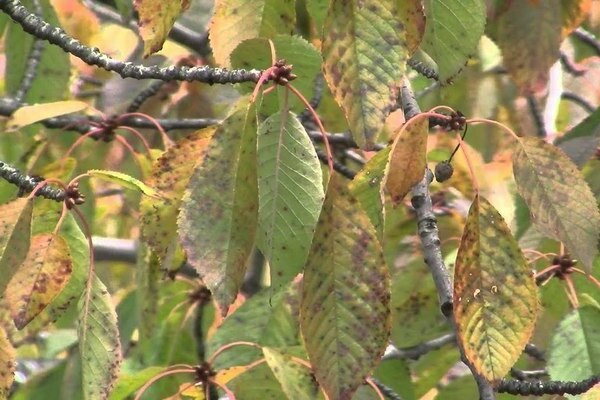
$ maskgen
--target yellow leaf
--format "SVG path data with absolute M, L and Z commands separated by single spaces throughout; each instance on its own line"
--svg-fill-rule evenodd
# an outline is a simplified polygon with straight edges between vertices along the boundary
M 79 101 L 68 100 L 70 101 L 64 101 L 31 105 L 22 107 L 16 110 L 7 122 L 7 130 L 15 130 L 28 125 L 50 118 L 85 110 L 88 106 L 86 103 Z
M 179 15 L 189 7 L 189 0 L 134 0 L 133 4 L 139 15 L 139 20 L 140 34 L 144 42 L 144 58 L 162 49 L 163 44 L 167 38 L 168 34 Z
M 16 364 L 16 352 L 8 338 L 4 329 L 0 326 L 0 399 L 8 398 L 13 381 Z

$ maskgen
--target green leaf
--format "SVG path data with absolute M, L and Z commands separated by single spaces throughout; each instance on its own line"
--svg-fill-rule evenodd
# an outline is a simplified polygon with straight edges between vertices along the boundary
M 407 51 L 403 28 L 395 0 L 332 0 L 325 23 L 322 49 L 324 74 L 330 89 L 346 116 L 355 142 L 362 148 L 372 148 L 391 108 L 395 105 L 401 79 L 404 74 Z
M 17 365 L 16 352 L 12 344 L 8 338 L 4 329 L 0 326 L 0 398 L 7 399 L 9 396 L 14 379 L 14 373 Z
M 321 166 L 312 142 L 295 115 L 285 109 L 271 116 L 260 124 L 258 132 L 258 183 L 259 201 L 257 245 L 269 262 L 271 274 L 271 285 L 275 290 L 289 282 L 303 269 L 310 247 L 324 197 Z
M 301 303 L 300 324 L 306 347 L 317 380 L 331 400 L 349 399 L 379 361 L 387 344 L 390 329 L 389 292 L 389 278 L 382 251 L 375 231 L 366 215 L 351 196 L 340 176 L 334 174 L 331 179 L 322 212 L 317 227 L 310 254 L 305 270 Z
M 194 266 L 213 294 L 223 316 L 235 298 L 243 279 L 246 261 L 253 247 L 257 220 L 256 133 L 256 128 L 253 108 L 245 97 L 218 128 L 209 146 L 203 163 L 195 169 L 184 195 L 178 221 L 179 236 L 183 247 L 187 253 L 189 263 Z
M 70 278 L 72 270 L 72 263 L 66 240 L 59 235 L 47 233 L 33 236 L 26 258 L 16 271 L 7 288 L 5 295 L 11 309 L 11 316 L 17 329 L 21 329 L 45 309 L 50 302 L 62 291 Z
M 572 381 L 580 381 L 600 373 L 600 309 L 594 306 L 585 305 L 567 314 L 558 326 L 553 336 L 548 363 L 548 370 L 553 380 Z
M 438 64 L 438 72 L 440 81 L 447 84 L 465 65 L 469 57 L 475 53 L 480 39 L 484 31 L 486 18 L 484 1 L 480 0 L 425 0 L 424 3 L 426 20 L 425 31 L 421 44 L 421 48 Z
M 581 122 L 562 136 L 557 139 L 554 143 L 559 148 L 580 168 L 593 156 L 600 142 L 600 107 Z
M 349 188 L 352 194 L 359 202 L 366 213 L 377 232 L 379 237 L 382 238 L 384 229 L 385 215 L 384 199 L 385 173 L 390 153 L 391 147 L 387 147 L 376 153 L 363 167 L 350 183 Z
M 454 317 L 457 329 L 457 339 L 466 357 L 479 373 L 489 381 L 496 381 L 504 377 L 517 360 L 533 331 L 536 320 L 538 306 L 537 289 L 532 273 L 516 241 L 512 236 L 506 223 L 496 209 L 483 197 L 477 196 L 470 208 L 456 260 L 454 275 Z
M 143 56 L 146 57 L 162 49 L 164 43 L 172 27 L 179 15 L 189 7 L 189 0 L 134 0 L 133 5 L 139 16 L 138 22 L 140 35 L 144 42 L 144 52 Z
M 112 392 L 109 397 L 110 400 L 126 400 L 136 391 L 142 387 L 146 382 L 165 370 L 165 367 L 153 366 L 128 374 L 124 374 L 120 375 Z
M 319 388 L 316 382 L 312 378 L 310 369 L 293 361 L 292 356 L 286 354 L 285 349 L 277 349 L 264 346 L 262 350 L 266 361 L 275 376 L 281 385 L 284 393 L 291 399 L 306 400 L 314 400 L 317 396 L 319 392 Z
M 80 101 L 60 101 L 58 102 L 46 103 L 20 107 L 11 115 L 7 123 L 7 130 L 13 130 L 50 118 L 85 110 L 89 105 Z
M 3 294 L 9 282 L 15 273 L 18 267 L 26 257 L 29 248 L 31 237 L 31 225 L 33 209 L 33 200 L 29 200 L 25 198 L 19 198 L 9 203 L 0 205 L 0 295 Z
M 147 181 L 148 185 L 160 192 L 161 197 L 143 197 L 140 202 L 142 238 L 163 262 L 177 237 L 176 223 L 182 196 L 196 165 L 202 161 L 211 138 L 216 128 L 210 127 L 198 131 L 180 140 L 161 155 L 153 165 L 150 177 Z
M 79 315 L 78 326 L 79 347 L 82 365 L 82 373 L 84 397 L 86 400 L 107 399 L 112 389 L 121 361 L 121 351 L 116 313 L 113 306 L 111 297 L 105 286 L 95 274 L 87 279 L 91 281 L 81 297 L 78 306 Z
M 374 372 L 373 376 L 385 385 L 389 387 L 401 396 L 402 400 L 416 400 L 411 375 L 411 371 L 408 360 L 401 359 L 395 358 L 397 359 L 387 359 L 382 361 Z
M 319 37 L 321 34 L 323 29 L 323 25 L 326 17 L 330 1 L 328 0 L 305 0 L 307 10 L 310 16 L 314 21 Z
M 288 398 L 282 390 L 281 386 L 273 374 L 270 368 L 265 364 L 261 364 L 242 374 L 234 379 L 227 385 L 234 393 L 237 400 L 278 400 Z
M 519 140 L 519 145 L 513 156 L 513 170 L 518 190 L 529 207 L 533 221 L 545 235 L 564 242 L 570 252 L 589 269 L 591 269 L 594 257 L 598 254 L 598 239 L 600 235 L 600 216 L 594 196 L 577 168 L 558 148 L 538 138 L 524 137 Z
M 289 34 L 294 31 L 295 21 L 295 2 L 291 0 L 229 0 L 217 2 L 214 11 L 209 30 L 210 40 L 216 62 L 223 67 L 230 67 L 230 56 L 234 49 L 244 40 L 259 37 L 272 38 L 279 33 Z
M 87 173 L 89 176 L 98 178 L 110 182 L 114 183 L 126 188 L 139 191 L 145 195 L 157 198 L 161 197 L 157 191 L 135 178 L 126 174 L 117 171 L 101 170 L 97 170 L 88 170 Z

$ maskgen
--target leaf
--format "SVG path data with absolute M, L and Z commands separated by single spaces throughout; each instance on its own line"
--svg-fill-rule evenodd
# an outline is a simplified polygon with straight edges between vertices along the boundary
M 428 128 L 428 119 L 420 119 L 415 122 L 407 122 L 406 128 L 401 130 L 395 138 L 390 151 L 390 155 L 385 174 L 386 187 L 391 197 L 392 203 L 396 206 L 400 204 L 406 195 L 414 185 L 422 180 L 425 172 Z
M 585 305 L 567 314 L 557 327 L 552 339 L 548 364 L 548 370 L 553 380 L 572 381 L 580 381 L 600 373 L 600 317 L 600 309 L 590 305 Z
M 17 365 L 16 352 L 12 344 L 8 338 L 4 329 L 0 325 L 0 398 L 7 399 L 9 396 L 14 379 L 14 373 Z
M 144 52 L 143 56 L 146 57 L 162 49 L 164 43 L 173 25 L 182 12 L 184 12 L 190 5 L 190 0 L 134 0 L 133 5 L 139 16 L 138 24 L 140 29 L 139 32 L 144 42 Z
M 533 221 L 545 235 L 564 242 L 570 252 L 576 256 L 587 268 L 591 269 L 594 257 L 598 254 L 597 246 L 600 235 L 600 216 L 594 196 L 575 165 L 556 147 L 538 138 L 524 137 L 519 140 L 519 145 L 513 156 L 513 170 L 518 190 L 530 209 Z
M 558 147 L 580 168 L 595 154 L 596 149 L 600 143 L 600 107 L 564 135 L 559 138 L 553 143 Z
M 50 118 L 77 112 L 82 111 L 88 108 L 88 104 L 80 101 L 68 100 L 70 101 L 62 101 L 24 106 L 17 109 L 11 116 L 7 122 L 7 130 L 15 130 L 28 125 Z
M 531 270 L 503 218 L 487 200 L 477 195 L 469 211 L 457 256 L 454 274 L 454 316 L 457 329 L 457 340 L 467 358 L 477 371 L 489 381 L 496 381 L 504 377 L 517 360 L 533 331 L 536 320 L 538 306 L 537 289 Z
M 404 26 L 406 33 L 406 43 L 409 56 L 415 53 L 421 42 L 425 31 L 426 21 L 422 2 L 418 1 L 398 1 L 399 12 L 399 16 Z
M 561 6 L 559 0 L 550 0 L 534 2 L 527 0 L 515 0 L 510 3 L 508 10 L 499 17 L 497 23 L 497 43 L 502 51 L 504 65 L 523 95 L 538 92 L 544 88 L 548 80 L 550 67 L 558 60 L 561 40 L 561 30 L 556 28 L 561 26 Z
M 112 389 L 122 359 L 116 313 L 109 294 L 105 286 L 95 274 L 89 278 L 91 281 L 79 300 L 78 309 L 79 314 L 78 325 L 79 348 L 82 365 L 82 373 L 84 397 L 86 400 L 107 399 Z
M 310 247 L 324 197 L 321 166 L 312 142 L 295 115 L 285 109 L 271 116 L 261 123 L 258 130 L 258 185 L 259 200 L 257 245 L 269 262 L 272 286 L 275 290 L 289 282 L 303 269 Z
M 305 270 L 300 311 L 300 325 L 309 357 L 317 380 L 331 400 L 349 399 L 379 361 L 386 346 L 390 330 L 389 291 L 389 277 L 377 235 L 368 218 L 351 196 L 340 177 L 334 173 L 331 179 Z
M 9 203 L 0 205 L 0 295 L 4 293 L 7 285 L 20 265 L 26 257 L 30 245 L 31 235 L 31 226 L 33 207 L 33 201 L 26 198 L 19 198 Z
M 87 173 L 89 176 L 98 178 L 110 182 L 115 183 L 121 186 L 129 189 L 136 190 L 147 196 L 158 198 L 162 197 L 155 189 L 150 187 L 137 179 L 121 172 L 105 170 L 97 170 L 88 170 Z
M 325 22 L 322 52 L 324 61 L 323 69 L 326 80 L 337 102 L 344 111 L 354 139 L 360 148 L 370 149 L 374 144 L 387 116 L 396 102 L 400 81 L 404 73 L 407 54 L 404 32 L 395 0 L 332 0 Z
M 560 0 L 561 8 L 562 25 L 561 39 L 564 39 L 583 23 L 590 15 L 592 4 L 592 0 Z
M 5 295 L 11 309 L 11 316 L 17 328 L 21 329 L 45 309 L 48 304 L 59 294 L 66 285 L 72 272 L 72 264 L 67 243 L 61 236 L 54 234 L 43 234 L 33 236 L 26 258 L 18 269 L 8 285 Z
M 384 196 L 383 191 L 385 183 L 385 172 L 390 153 L 391 147 L 387 147 L 376 153 L 363 167 L 349 184 L 349 189 L 352 194 L 359 202 L 369 218 L 380 238 L 384 237 L 383 236 L 385 217 Z
M 194 171 L 184 195 L 178 221 L 179 236 L 183 247 L 187 253 L 189 263 L 194 266 L 212 293 L 223 315 L 236 296 L 243 279 L 246 261 L 253 247 L 257 220 L 256 131 L 252 107 L 248 105 L 248 101 L 245 97 L 218 128 L 210 144 L 203 162 Z
M 277 33 L 290 34 L 295 28 L 295 2 L 291 0 L 220 0 L 215 3 L 214 13 L 209 28 L 209 33 L 211 45 L 216 62 L 223 67 L 230 67 L 230 56 L 234 49 L 244 40 L 258 37 L 273 38 Z
M 109 397 L 110 400 L 126 400 L 136 391 L 142 387 L 146 382 L 165 370 L 165 367 L 154 366 L 138 371 L 136 371 L 129 374 L 124 374 L 120 375 L 112 392 Z
M 319 392 L 318 384 L 313 380 L 310 369 L 295 362 L 290 355 L 285 353 L 284 349 L 278 349 L 267 347 L 263 347 L 263 353 L 266 361 L 275 376 L 281 385 L 284 392 L 289 399 L 308 400 L 314 400 Z
M 476 52 L 479 41 L 484 31 L 486 18 L 484 1 L 478 0 L 424 0 L 426 22 L 424 35 L 420 46 L 438 65 L 439 80 L 443 83 L 448 83 L 457 75 L 467 62 L 468 58 Z
M 211 127 L 195 132 L 180 140 L 173 146 L 163 153 L 152 166 L 151 176 L 147 181 L 148 185 L 154 188 L 161 193 L 161 197 L 143 197 L 140 202 L 142 238 L 161 260 L 165 260 L 170 247 L 177 236 L 176 223 L 182 196 L 196 165 L 203 159 L 212 136 L 216 128 Z

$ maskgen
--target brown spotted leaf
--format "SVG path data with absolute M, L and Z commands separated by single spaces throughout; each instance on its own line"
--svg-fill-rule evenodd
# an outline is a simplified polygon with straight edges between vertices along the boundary
M 32 214 L 33 208 L 33 200 L 28 200 L 25 198 L 20 198 L 8 203 L 0 206 L 0 297 L 4 292 L 7 285 L 17 269 L 26 257 L 30 243 Z
M 598 253 L 598 240 L 600 236 L 600 214 L 593 194 L 576 166 L 560 149 L 538 138 L 524 137 L 519 140 L 519 145 L 513 156 L 513 170 L 518 190 L 530 209 L 532 219 L 544 234 L 563 242 L 569 251 L 589 269 L 591 270 L 593 261 Z
M 81 297 L 78 304 L 78 333 L 81 362 L 83 391 L 85 400 L 104 400 L 108 398 L 116 378 L 122 358 L 117 317 L 112 299 L 105 286 L 94 273 L 89 279 L 88 286 Z
M 416 51 L 420 44 L 424 34 L 426 23 L 422 1 L 399 1 L 398 4 L 399 16 L 406 30 L 406 43 L 409 55 L 412 55 Z
M 11 342 L 10 342 L 4 329 L 0 326 L 0 399 L 7 399 L 9 396 L 13 381 L 14 381 L 14 374 L 16 366 L 16 352 Z
M 190 180 L 184 195 L 178 221 L 178 230 L 182 245 L 187 254 L 189 263 L 194 266 L 215 297 L 222 314 L 226 313 L 228 307 L 234 300 L 244 277 L 246 261 L 253 246 L 257 222 L 257 212 L 258 206 L 256 162 L 256 128 L 253 107 L 248 105 L 248 98 L 243 98 L 233 111 L 217 129 L 207 150 L 203 163 L 197 166 Z
M 300 313 L 300 325 L 308 355 L 314 368 L 315 377 L 331 400 L 348 400 L 378 363 L 387 343 L 390 331 L 389 288 L 389 278 L 382 251 L 375 231 L 365 213 L 349 192 L 342 178 L 335 174 L 331 178 L 322 212 L 317 227 L 304 275 Z
M 294 31 L 295 23 L 295 2 L 291 0 L 217 0 L 209 29 L 211 45 L 216 62 L 223 67 L 230 67 L 230 56 L 234 49 L 244 40 L 258 37 L 271 38 L 280 33 L 289 34 Z
M 46 308 L 51 301 L 59 294 L 69 281 L 72 270 L 72 262 L 68 245 L 64 238 L 55 234 L 47 233 L 33 236 L 29 250 L 25 259 L 12 278 L 5 292 L 5 296 L 9 303 L 11 310 L 11 316 L 17 328 L 21 329 Z
M 426 163 L 426 153 L 428 129 L 428 119 L 421 119 L 414 122 L 409 121 L 405 129 L 401 130 L 394 140 L 390 153 L 388 164 L 386 168 L 386 187 L 390 195 L 394 205 L 400 204 L 405 196 L 415 184 L 423 179 Z
M 311 370 L 305 366 L 295 362 L 290 354 L 287 354 L 286 349 L 278 349 L 270 347 L 263 347 L 262 349 L 266 362 L 289 399 L 302 400 L 313 400 L 318 398 L 319 390 L 318 386 L 311 375 Z
M 143 239 L 162 261 L 166 259 L 169 250 L 176 238 L 176 221 L 183 194 L 195 167 L 203 158 L 215 128 L 211 127 L 197 131 L 180 140 L 159 157 L 152 167 L 151 176 L 146 183 L 160 192 L 161 197 L 142 197 L 140 204 L 141 213 L 142 235 Z
M 179 15 L 189 7 L 189 0 L 134 0 L 133 5 L 139 16 L 138 24 L 140 34 L 144 42 L 144 58 L 162 49 L 163 44 L 167 37 L 172 27 Z
M 456 322 L 458 343 L 463 348 L 464 354 L 477 371 L 489 381 L 496 381 L 504 377 L 517 360 L 534 329 L 538 307 L 537 288 L 531 271 L 516 241 L 513 237 L 506 223 L 496 209 L 484 198 L 477 196 L 470 208 L 456 260 L 454 276 L 454 317 Z
M 404 29 L 399 17 L 399 12 L 396 0 L 332 0 L 325 22 L 322 52 L 324 61 L 323 68 L 327 82 L 337 102 L 345 113 L 353 138 L 361 148 L 371 148 L 375 142 L 388 114 L 396 101 L 400 80 L 404 73 L 408 51 L 406 47 Z

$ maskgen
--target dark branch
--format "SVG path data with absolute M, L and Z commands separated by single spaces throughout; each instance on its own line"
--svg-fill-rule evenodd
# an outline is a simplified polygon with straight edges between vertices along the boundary
M 576 395 L 584 393 L 600 382 L 600 376 L 594 376 L 585 380 L 577 382 L 549 381 L 532 381 L 510 380 L 502 380 L 495 390 L 500 393 L 507 393 L 515 395 L 528 396 L 534 395 L 539 396 L 546 394 L 562 395 L 567 394 Z
M 510 375 L 515 379 L 523 381 L 533 379 L 539 379 L 547 377 L 549 375 L 547 369 L 535 370 L 520 370 L 515 368 L 511 368 Z
M 571 34 L 575 37 L 592 48 L 600 56 L 600 43 L 592 33 L 586 30 L 581 27 L 579 27 Z
M 430 79 L 439 80 L 439 76 L 436 71 L 429 67 L 424 63 L 416 59 L 410 58 L 406 64 L 420 74 Z
M 356 172 L 346 166 L 338 161 L 334 159 L 333 162 L 333 166 L 334 170 L 341 174 L 343 176 L 349 179 L 353 179 L 356 174 Z M 327 154 L 323 151 L 319 149 L 315 149 L 318 157 L 324 165 L 328 164 L 328 159 Z
M 543 138 L 547 136 L 547 132 L 544 124 L 543 117 L 540 112 L 539 108 L 538 103 L 534 96 L 530 95 L 531 96 L 527 96 L 527 103 L 535 125 L 537 130 L 537 136 Z
M 163 88 L 166 83 L 165 81 L 155 81 L 148 87 L 138 94 L 133 100 L 127 109 L 127 113 L 137 112 L 144 103 L 159 92 Z
M 423 342 L 411 347 L 403 348 L 395 348 L 385 353 L 384 359 L 393 358 L 402 358 L 416 360 L 422 356 L 432 351 L 439 349 L 444 346 L 451 343 L 456 344 L 456 336 L 453 332 L 439 337 Z
M 27 175 L 23 173 L 11 165 L 0 161 L 0 177 L 19 188 L 21 193 L 31 193 L 34 189 L 43 179 Z M 36 192 L 36 196 L 40 196 L 49 199 L 61 202 L 65 199 L 65 193 L 63 189 L 55 187 L 51 185 L 46 185 Z
M 36 76 L 45 45 L 44 41 L 38 38 L 34 38 L 26 63 L 22 80 L 19 87 L 14 94 L 14 99 L 18 102 L 22 102 L 30 89 Z M 41 6 L 39 0 L 33 2 L 36 15 L 41 16 L 43 11 Z
M 591 113 L 595 111 L 595 107 L 583 97 L 573 92 L 571 92 L 565 91 L 561 93 L 561 98 L 567 100 L 571 101 L 585 109 L 588 113 Z
M 402 400 L 402 397 L 389 387 L 385 385 L 378 380 L 372 377 L 373 378 L 370 378 L 373 383 L 381 392 L 387 399 L 392 400 Z
M 540 349 L 535 345 L 530 343 L 525 346 L 524 351 L 526 354 L 535 359 L 539 361 L 545 362 L 546 361 L 544 351 Z
M 200 67 L 172 66 L 163 68 L 156 66 L 146 66 L 129 62 L 123 62 L 115 60 L 95 48 L 89 48 L 65 33 L 62 29 L 52 26 L 30 12 L 22 6 L 19 0 L 0 1 L 0 9 L 8 15 L 26 31 L 37 38 L 45 40 L 58 46 L 65 51 L 81 59 L 89 65 L 95 65 L 108 71 L 117 72 L 122 78 L 171 80 L 188 81 L 197 81 L 211 84 L 220 83 L 218 84 L 249 82 L 257 82 L 261 74 L 261 70 L 229 70 L 204 66 Z

